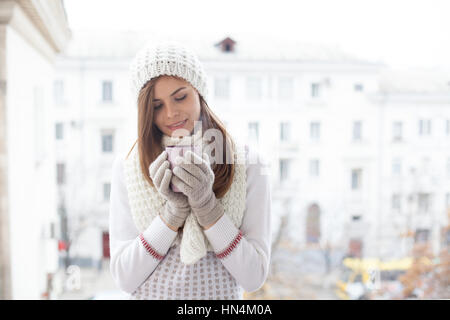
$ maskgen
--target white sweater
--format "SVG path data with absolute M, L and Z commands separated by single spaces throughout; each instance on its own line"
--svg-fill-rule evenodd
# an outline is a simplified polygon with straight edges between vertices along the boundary
M 143 240 L 139 238 L 139 233 L 132 218 L 124 179 L 123 159 L 120 155 L 114 161 L 112 175 L 110 209 L 110 266 L 112 277 L 120 289 L 131 294 L 132 299 L 242 299 L 243 290 L 250 292 L 258 290 L 266 280 L 269 271 L 271 236 L 270 222 L 271 202 L 270 186 L 267 165 L 259 163 L 253 164 L 247 161 L 256 159 L 250 148 L 250 155 L 246 162 L 247 185 L 246 208 L 241 227 L 237 229 L 227 216 L 223 215 L 212 227 L 203 231 L 217 254 L 210 252 L 193 265 L 184 265 L 179 258 L 179 246 L 170 247 L 177 234 L 166 225 L 159 217 L 155 218 L 142 234 Z M 158 259 L 149 252 L 156 251 L 163 259 Z M 243 237 L 238 237 L 240 230 Z

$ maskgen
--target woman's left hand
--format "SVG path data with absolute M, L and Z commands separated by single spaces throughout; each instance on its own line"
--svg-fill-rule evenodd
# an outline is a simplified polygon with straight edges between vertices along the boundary
M 172 179 L 172 183 L 187 196 L 190 205 L 200 225 L 205 228 L 214 224 L 223 214 L 223 210 L 212 189 L 215 176 L 211 168 L 207 154 L 203 153 L 202 158 L 191 151 L 187 151 L 183 157 L 178 157 L 174 167 L 172 171 L 174 175 Z

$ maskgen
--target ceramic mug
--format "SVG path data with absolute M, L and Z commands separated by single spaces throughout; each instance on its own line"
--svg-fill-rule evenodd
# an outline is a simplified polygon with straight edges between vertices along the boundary
M 173 170 L 173 169 L 176 165 L 175 166 L 175 161 L 178 156 L 183 157 L 186 152 L 190 150 L 201 157 L 202 155 L 201 148 L 200 146 L 196 146 L 186 145 L 185 146 L 181 145 L 182 146 L 167 146 L 165 150 L 168 154 L 168 160 L 170 164 L 170 169 Z M 170 188 L 175 192 L 182 192 L 176 186 L 172 184 L 172 182 L 171 181 Z

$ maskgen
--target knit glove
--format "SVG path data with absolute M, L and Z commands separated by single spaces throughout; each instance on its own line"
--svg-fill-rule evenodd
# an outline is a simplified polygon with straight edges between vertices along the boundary
M 167 201 L 163 211 L 160 215 L 167 224 L 176 228 L 181 228 L 190 212 L 189 202 L 185 194 L 173 192 L 170 188 L 170 184 L 172 176 L 172 172 L 170 169 L 170 164 L 167 159 L 168 155 L 166 151 L 164 151 L 149 165 L 149 173 L 155 187 L 161 196 Z
M 203 153 L 202 158 L 191 151 L 187 151 L 183 157 L 177 157 L 173 171 L 174 176 L 172 182 L 188 197 L 188 201 L 191 207 L 192 211 L 196 217 L 199 224 L 204 228 L 213 224 L 223 215 L 223 208 L 218 200 L 217 200 L 212 188 L 215 176 L 213 171 L 210 166 L 209 160 L 207 155 Z

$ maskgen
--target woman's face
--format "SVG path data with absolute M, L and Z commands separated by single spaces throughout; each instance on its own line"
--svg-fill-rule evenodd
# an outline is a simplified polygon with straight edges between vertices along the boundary
M 154 123 L 164 134 L 171 136 L 174 131 L 178 129 L 185 129 L 192 133 L 194 126 L 194 121 L 198 121 L 200 117 L 200 100 L 197 91 L 187 82 L 179 78 L 168 76 L 163 76 L 156 81 L 154 88 L 154 97 L 153 101 L 154 109 Z

